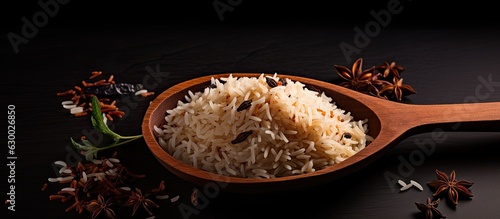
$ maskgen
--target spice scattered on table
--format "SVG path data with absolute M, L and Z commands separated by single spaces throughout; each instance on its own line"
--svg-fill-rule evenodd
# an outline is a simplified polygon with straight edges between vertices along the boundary
M 457 207 L 459 198 L 463 196 L 463 197 L 470 198 L 474 196 L 469 189 L 474 183 L 470 181 L 464 180 L 457 180 L 455 170 L 452 170 L 449 176 L 445 173 L 437 169 L 434 169 L 438 180 L 431 181 L 426 184 L 434 190 L 434 194 L 432 194 L 432 198 L 438 198 L 433 200 L 429 197 L 424 205 L 424 203 L 415 202 L 418 209 L 424 213 L 426 219 L 439 218 L 446 218 L 437 208 L 441 197 L 446 195 L 451 207 Z M 398 183 L 403 186 L 404 182 L 399 179 Z M 411 185 L 417 182 L 411 181 Z
M 98 97 L 99 103 L 108 120 L 113 121 L 114 118 L 122 118 L 125 114 L 125 112 L 120 110 L 116 104 L 116 99 L 122 95 L 134 95 L 146 97 L 154 95 L 154 92 L 147 91 L 142 84 L 117 83 L 115 80 L 114 75 L 110 75 L 107 79 L 98 79 L 103 76 L 102 71 L 93 71 L 87 80 L 82 80 L 81 84 L 78 84 L 67 90 L 56 94 L 58 96 L 71 98 L 68 100 L 64 100 L 62 103 L 63 108 L 68 109 L 70 113 L 77 117 L 88 115 L 91 108 L 90 99 L 95 96 Z
M 60 188 L 57 193 L 49 195 L 49 200 L 54 201 L 59 201 L 63 203 L 71 203 L 65 211 L 70 212 L 74 211 L 80 214 L 88 213 L 93 218 L 105 217 L 106 218 L 116 218 L 117 211 L 128 210 L 132 216 L 144 215 L 149 216 L 154 216 L 154 210 L 160 206 L 157 201 L 163 199 L 168 196 L 165 189 L 165 182 L 161 181 L 158 187 L 148 190 L 143 190 L 132 185 L 135 180 L 146 178 L 145 175 L 135 173 L 121 163 L 117 156 L 116 152 L 109 158 L 104 157 L 85 162 L 79 162 L 74 166 L 69 166 L 63 161 L 57 161 L 53 163 L 59 167 L 59 176 L 47 179 L 49 185 L 43 184 L 47 191 L 51 187 L 55 187 Z
M 419 210 L 425 214 L 425 218 L 427 219 L 440 218 L 446 218 L 446 216 L 439 210 L 437 208 L 440 201 L 440 199 L 432 200 L 429 196 L 425 204 L 423 203 L 415 202 L 416 205 Z
M 432 197 L 439 197 L 443 195 L 446 195 L 449 201 L 455 206 L 457 206 L 460 198 L 469 198 L 474 197 L 469 188 L 475 183 L 467 180 L 456 180 L 456 173 L 453 169 L 449 176 L 445 173 L 437 169 L 435 170 L 436 174 L 437 180 L 432 181 L 427 183 L 428 186 L 432 188 L 435 192 Z
M 380 65 L 371 67 L 367 69 L 363 70 L 363 59 L 361 58 L 355 61 L 351 69 L 344 66 L 334 65 L 335 70 L 344 81 L 339 84 L 341 86 L 363 93 L 373 96 L 385 99 L 398 101 L 401 102 L 403 97 L 417 93 L 409 84 L 404 84 L 401 75 L 405 68 L 393 62 L 390 63 L 386 62 Z
M 195 189 L 192 190 L 191 197 L 191 202 L 194 206 L 198 206 L 199 202 L 198 203 L 199 197 L 199 190 L 195 188 Z

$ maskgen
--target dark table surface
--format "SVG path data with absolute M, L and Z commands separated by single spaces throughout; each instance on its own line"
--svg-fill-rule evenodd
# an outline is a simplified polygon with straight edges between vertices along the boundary
M 149 2 L 143 4 L 103 5 L 96 2 L 60 2 L 49 8 L 53 14 L 45 13 L 47 20 L 39 12 L 44 9 L 34 1 L 5 8 L 12 12 L 3 33 L 1 96 L 4 126 L 8 126 L 7 112 L 10 105 L 15 106 L 15 160 L 8 160 L 7 129 L 2 134 L 4 143 L 1 150 L 1 191 L 3 199 L 9 199 L 10 186 L 15 186 L 15 212 L 8 210 L 6 203 L 2 208 L 2 218 L 91 218 L 88 213 L 65 212 L 68 204 L 49 200 L 48 196 L 58 191 L 58 185 L 51 184 L 42 192 L 41 186 L 56 174 L 51 164 L 57 160 L 75 161 L 83 158 L 74 155 L 69 138 L 77 138 L 93 129 L 89 117 L 74 117 L 60 106 L 64 98 L 55 95 L 78 84 L 96 70 L 107 76 L 114 75 L 116 82 L 142 83 L 156 95 L 147 98 L 119 99 L 117 105 L 128 109 L 126 117 L 113 121 L 113 130 L 124 135 L 140 134 L 142 119 L 150 101 L 167 88 L 180 82 L 208 74 L 235 72 L 279 73 L 309 77 L 333 83 L 341 82 L 332 65 L 350 66 L 354 60 L 361 57 L 366 67 L 394 61 L 406 68 L 403 74 L 404 82 L 413 86 L 417 92 L 402 101 L 408 104 L 428 104 L 500 101 L 500 28 L 493 20 L 493 9 L 485 3 L 457 5 L 455 9 L 417 1 L 375 1 L 371 3 L 313 4 L 275 3 L 236 1 L 206 1 L 202 3 L 180 3 L 161 5 Z M 500 141 L 500 132 L 446 132 L 435 138 L 436 133 L 423 133 L 406 138 L 370 166 L 346 177 L 320 186 L 282 193 L 262 194 L 243 194 L 220 192 L 206 194 L 206 202 L 197 208 L 192 207 L 190 195 L 194 188 L 203 189 L 176 177 L 157 162 L 142 139 L 99 154 L 107 157 L 116 151 L 121 162 L 135 172 L 145 174 L 146 178 L 136 181 L 138 188 L 153 188 L 163 179 L 170 198 L 179 195 L 179 201 L 164 200 L 156 202 L 161 206 L 153 212 L 157 218 L 422 218 L 414 202 L 424 202 L 433 192 L 424 183 L 435 179 L 434 169 L 449 173 L 455 169 L 458 178 L 473 181 L 471 200 L 461 199 L 456 209 L 442 201 L 438 208 L 449 218 L 500 218 L 499 203 L 500 160 L 496 154 Z M 405 181 L 414 180 L 424 185 L 424 191 L 413 189 L 399 193 L 398 178 Z M 39 17 L 33 33 L 26 29 L 24 18 Z M 16 44 L 8 40 L 10 32 L 25 40 Z M 119 211 L 119 218 L 129 218 L 130 211 Z M 192 211 L 182 213 L 180 206 L 191 206 Z M 218 13 L 213 3 L 229 10 Z M 15 161 L 15 172 L 9 172 L 10 161 Z M 342 51 L 342 45 L 350 45 L 349 54 Z M 394 9 L 386 18 L 388 7 Z M 15 177 L 15 182 L 9 183 L 9 177 Z M 378 21 L 374 14 L 382 15 Z

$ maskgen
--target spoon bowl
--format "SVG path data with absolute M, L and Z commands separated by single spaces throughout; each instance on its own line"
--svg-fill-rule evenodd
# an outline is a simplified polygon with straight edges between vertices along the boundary
M 371 164 L 399 142 L 410 135 L 438 130 L 443 131 L 500 131 L 500 113 L 496 112 L 500 106 L 500 102 L 480 103 L 448 104 L 421 105 L 400 103 L 379 98 L 360 93 L 337 85 L 309 78 L 289 75 L 277 75 L 281 78 L 288 78 L 314 87 L 322 91 L 333 100 L 338 107 L 351 113 L 355 120 L 368 119 L 368 134 L 374 138 L 364 149 L 342 162 L 314 172 L 268 179 L 235 177 L 225 176 L 195 168 L 176 159 L 169 154 L 160 146 L 154 133 L 154 126 L 160 126 L 165 123 L 166 110 L 175 108 L 179 100 L 183 100 L 188 91 L 197 92 L 209 86 L 212 78 L 227 77 L 231 74 L 235 77 L 259 77 L 262 73 L 228 73 L 222 74 L 210 75 L 189 80 L 173 86 L 162 93 L 151 103 L 145 114 L 142 126 L 143 135 L 148 147 L 158 161 L 171 172 L 181 178 L 202 187 L 213 187 L 224 191 L 242 193 L 268 192 L 290 190 L 315 186 L 329 182 L 355 172 Z

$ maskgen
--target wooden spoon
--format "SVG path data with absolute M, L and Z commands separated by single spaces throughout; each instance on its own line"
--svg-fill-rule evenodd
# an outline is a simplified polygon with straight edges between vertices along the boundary
M 381 99 L 364 94 L 336 85 L 308 78 L 289 75 L 277 75 L 281 78 L 286 78 L 316 87 L 334 100 L 337 106 L 351 113 L 355 120 L 368 119 L 368 134 L 375 139 L 358 153 L 342 162 L 311 173 L 268 179 L 244 178 L 224 176 L 195 168 L 174 158 L 160 147 L 154 134 L 154 125 L 159 126 L 163 124 L 167 109 L 174 108 L 179 100 L 183 100 L 189 89 L 193 92 L 200 91 L 210 85 L 211 78 L 226 77 L 230 74 L 218 74 L 192 79 L 173 86 L 162 93 L 151 103 L 145 115 L 142 126 L 144 138 L 150 150 L 160 163 L 177 176 L 199 186 L 212 187 L 226 191 L 244 193 L 279 191 L 308 187 L 326 183 L 352 173 L 370 164 L 406 137 L 423 132 L 432 132 L 435 128 L 439 128 L 443 131 L 500 131 L 500 102 L 480 103 L 448 104 L 425 105 L 405 104 Z M 258 77 L 262 73 L 231 73 L 235 77 Z

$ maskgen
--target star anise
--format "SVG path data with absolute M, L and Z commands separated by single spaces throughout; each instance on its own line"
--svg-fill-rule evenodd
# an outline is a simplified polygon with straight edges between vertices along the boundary
M 120 164 L 116 164 L 116 173 L 118 174 L 108 176 L 115 184 L 117 187 L 127 185 L 139 178 L 143 178 L 146 176 L 141 174 L 136 174 L 132 172 L 126 167 Z
M 368 86 L 367 87 L 368 94 L 384 99 L 388 99 L 388 97 L 384 94 L 381 91 L 382 88 L 392 85 L 391 83 L 385 80 L 377 78 L 382 74 L 378 73 L 372 78 L 372 80 Z
M 401 101 L 403 96 L 406 96 L 411 94 L 415 94 L 416 92 L 411 86 L 407 84 L 403 84 L 403 78 L 398 78 L 394 77 L 393 80 L 393 84 L 389 84 L 384 86 L 383 87 L 380 91 L 381 94 L 387 94 L 392 95 L 399 101 Z
M 342 66 L 334 65 L 335 69 L 338 74 L 344 81 L 338 85 L 366 94 L 384 99 L 402 101 L 403 96 L 417 93 L 411 86 L 404 84 L 400 74 L 406 69 L 395 62 L 385 62 L 381 65 L 364 70 L 362 68 L 363 60 L 360 58 L 354 62 L 352 69 Z
M 362 70 L 362 66 L 363 62 L 362 58 L 358 58 L 354 63 L 351 70 L 344 66 L 333 65 L 340 77 L 347 81 L 341 83 L 340 85 L 358 91 L 366 91 L 366 87 L 370 84 L 374 74 L 375 66 L 365 70 Z
M 400 73 L 405 70 L 405 68 L 401 66 L 396 64 L 396 62 L 392 62 L 389 64 L 388 62 L 384 62 L 384 64 L 377 66 L 376 69 L 381 72 L 382 72 L 382 76 L 385 78 L 389 76 L 395 77 L 396 78 L 400 78 Z
M 132 207 L 133 213 L 132 211 L 132 216 L 133 216 L 137 213 L 138 208 L 142 206 L 145 211 L 151 216 L 154 214 L 150 211 L 152 207 L 159 208 L 159 206 L 152 201 L 152 200 L 148 198 L 150 194 L 143 195 L 142 191 L 140 189 L 136 188 L 134 192 L 133 190 L 132 193 L 128 200 L 125 204 L 125 206 Z
M 456 174 L 454 170 L 451 173 L 449 177 L 443 172 L 436 169 L 435 172 L 436 172 L 437 180 L 433 181 L 427 183 L 427 185 L 435 190 L 434 197 L 437 197 L 447 192 L 447 196 L 450 202 L 456 206 L 458 203 L 460 196 L 463 196 L 469 198 L 474 196 L 469 189 L 474 183 L 470 181 L 464 180 L 456 180 Z
M 97 200 L 92 200 L 86 205 L 86 209 L 90 212 L 92 213 L 91 219 L 94 219 L 98 217 L 103 214 L 106 218 L 111 219 L 117 218 L 116 217 L 114 210 L 110 207 L 115 203 L 111 200 L 113 199 L 108 199 L 106 202 L 104 198 L 101 194 L 99 194 Z
M 446 216 L 444 216 L 442 212 L 440 212 L 437 208 L 440 200 L 439 199 L 432 201 L 431 198 L 428 197 L 426 203 L 426 204 L 415 202 L 416 205 L 418 209 L 424 213 L 426 219 L 431 219 L 437 216 L 439 218 L 446 218 Z

